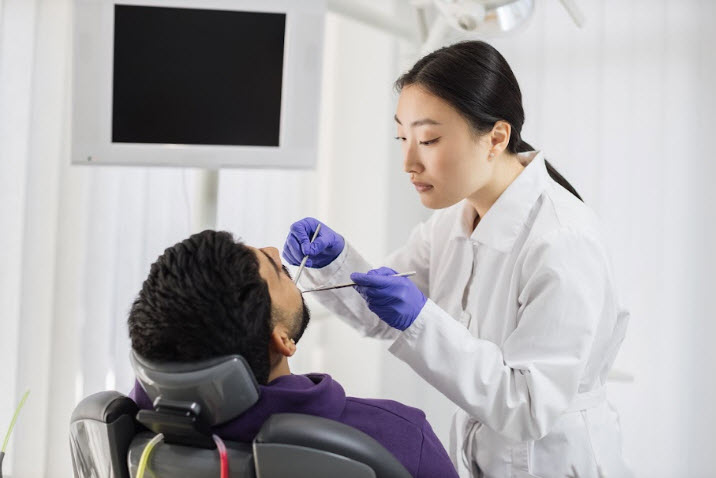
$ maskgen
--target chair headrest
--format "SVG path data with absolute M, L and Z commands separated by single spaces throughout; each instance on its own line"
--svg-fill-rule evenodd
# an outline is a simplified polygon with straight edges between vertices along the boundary
M 200 406 L 200 414 L 212 426 L 226 422 L 238 416 L 256 403 L 259 397 L 259 389 L 258 384 L 246 360 L 238 355 L 225 356 L 199 362 L 184 363 L 164 362 L 160 363 L 148 361 L 132 350 L 130 360 L 138 381 L 153 403 L 160 397 L 164 400 L 195 402 Z

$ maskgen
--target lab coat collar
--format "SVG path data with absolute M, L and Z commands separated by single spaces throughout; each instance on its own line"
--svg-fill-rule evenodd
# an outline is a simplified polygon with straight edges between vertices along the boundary
M 531 151 L 523 153 L 519 153 L 520 161 L 527 166 L 502 194 L 479 222 L 474 231 L 471 230 L 477 213 L 467 200 L 463 201 L 460 219 L 454 229 L 454 235 L 484 244 L 502 252 L 510 252 L 534 204 L 549 182 L 549 177 L 544 160 L 543 153 L 539 151 Z

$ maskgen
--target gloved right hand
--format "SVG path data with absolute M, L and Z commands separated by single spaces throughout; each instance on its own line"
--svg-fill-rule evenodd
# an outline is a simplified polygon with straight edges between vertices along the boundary
M 315 218 L 307 217 L 292 224 L 284 246 L 282 255 L 289 263 L 295 266 L 299 266 L 304 256 L 308 255 L 306 267 L 320 268 L 329 264 L 339 256 L 345 245 L 344 238 L 321 222 L 321 228 L 315 240 L 310 242 L 319 223 Z

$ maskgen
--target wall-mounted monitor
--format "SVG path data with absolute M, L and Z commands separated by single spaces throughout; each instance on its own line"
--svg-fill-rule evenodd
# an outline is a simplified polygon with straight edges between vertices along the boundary
M 72 112 L 72 162 L 76 164 L 149 165 L 185 166 L 210 168 L 231 167 L 306 168 L 315 165 L 318 138 L 325 2 L 317 0 L 75 0 Z

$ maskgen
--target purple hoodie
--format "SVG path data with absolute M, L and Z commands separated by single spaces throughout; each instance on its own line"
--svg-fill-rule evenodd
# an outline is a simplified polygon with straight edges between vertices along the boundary
M 457 473 L 442 445 L 434 433 L 421 410 L 388 400 L 347 397 L 341 385 L 325 374 L 289 375 L 278 377 L 265 386 L 260 385 L 260 396 L 257 403 L 235 419 L 216 427 L 214 431 L 223 439 L 251 443 L 265 421 L 274 413 L 301 413 L 327 418 L 346 424 L 362 431 L 375 439 L 394 455 L 414 477 L 427 478 L 457 478 Z M 142 409 L 152 409 L 151 402 L 139 383 L 135 381 L 135 385 L 129 396 Z

